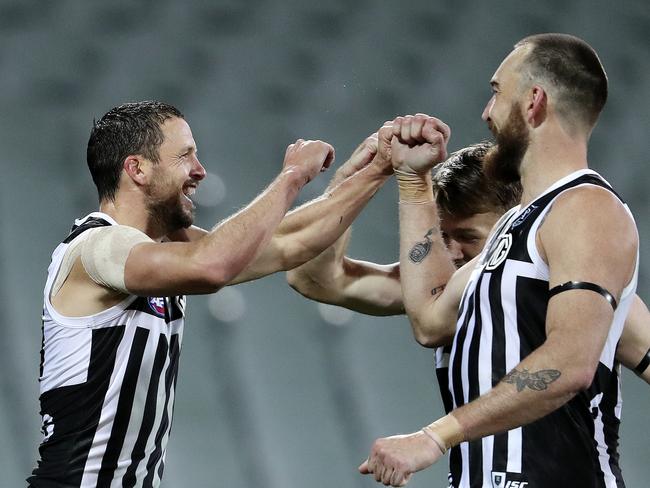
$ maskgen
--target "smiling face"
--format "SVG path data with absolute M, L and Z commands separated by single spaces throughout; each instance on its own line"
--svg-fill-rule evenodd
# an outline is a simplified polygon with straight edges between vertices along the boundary
M 521 85 L 522 73 L 522 64 L 529 51 L 530 46 L 523 46 L 516 49 L 504 60 L 495 73 L 490 83 L 492 88 L 493 94 L 485 108 L 482 117 L 495 137 L 496 145 L 486 155 L 484 161 L 484 169 L 487 176 L 506 183 L 518 181 L 520 176 L 519 170 L 524 156 L 529 146 L 529 131 L 525 120 L 522 106 L 524 90 Z
M 166 120 L 161 126 L 164 138 L 159 150 L 159 162 L 152 165 L 152 177 L 149 185 L 146 190 L 147 196 L 147 208 L 150 215 L 160 228 L 169 233 L 182 228 L 187 228 L 193 223 L 195 206 L 190 198 L 195 191 L 199 183 L 206 175 L 205 169 L 198 160 L 196 146 L 190 127 L 183 118 L 174 117 Z

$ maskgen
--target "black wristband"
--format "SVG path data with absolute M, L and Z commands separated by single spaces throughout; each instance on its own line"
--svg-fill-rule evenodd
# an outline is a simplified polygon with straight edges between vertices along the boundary
M 642 359 L 639 363 L 634 369 L 634 370 L 639 376 L 643 374 L 650 364 L 650 349 L 648 349 L 648 350 Z
M 613 295 L 605 289 L 595 283 L 579 281 L 570 281 L 557 286 L 549 290 L 549 298 L 557 294 L 567 291 L 577 289 L 583 289 L 596 292 L 603 296 L 610 304 L 615 311 L 617 307 L 617 302 Z

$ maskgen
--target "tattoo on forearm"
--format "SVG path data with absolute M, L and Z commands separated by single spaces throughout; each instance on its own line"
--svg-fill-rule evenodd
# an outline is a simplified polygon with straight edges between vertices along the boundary
M 429 238 L 432 234 L 434 229 L 432 228 L 425 234 L 424 239 L 426 240 L 416 243 L 409 252 L 409 258 L 413 263 L 417 264 L 423 261 L 424 259 L 429 253 L 431 249 L 432 243 L 431 239 Z
M 504 377 L 502 381 L 506 383 L 515 384 L 518 392 L 522 391 L 527 387 L 532 390 L 537 391 L 546 390 L 549 384 L 555 381 L 561 376 L 560 370 L 548 369 L 530 373 L 527 369 L 520 370 L 514 369 Z
M 443 291 L 444 291 L 445 287 L 445 285 L 441 285 L 441 286 L 436 287 L 431 290 L 431 294 L 434 296 L 437 295 Z

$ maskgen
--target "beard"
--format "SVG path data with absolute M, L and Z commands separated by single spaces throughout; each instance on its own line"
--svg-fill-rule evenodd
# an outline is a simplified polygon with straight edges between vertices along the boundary
M 496 145 L 489 150 L 485 156 L 483 162 L 484 173 L 488 178 L 505 183 L 512 183 L 520 181 L 520 167 L 524 156 L 529 146 L 529 139 L 524 118 L 521 114 L 521 103 L 514 103 L 511 108 L 510 113 L 502 129 L 497 129 L 493 124 L 489 127 L 496 139 Z
M 194 219 L 193 208 L 188 211 L 183 204 L 185 197 L 181 191 L 167 196 L 157 196 L 164 195 L 164 185 L 160 183 L 153 185 L 150 194 L 150 198 L 147 204 L 147 209 L 155 225 L 159 228 L 166 234 L 191 226 Z

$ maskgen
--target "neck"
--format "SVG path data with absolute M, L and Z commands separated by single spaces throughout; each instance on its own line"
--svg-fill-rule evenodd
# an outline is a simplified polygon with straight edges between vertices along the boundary
M 115 201 L 103 200 L 100 204 L 100 211 L 108 215 L 115 220 L 118 224 L 130 226 L 140 230 L 146 234 L 155 241 L 160 241 L 168 234 L 167 230 L 162 228 L 151 216 L 141 194 L 137 194 L 125 191 L 120 191 L 116 196 Z
M 558 125 L 549 125 L 545 127 L 541 126 L 531 137 L 531 141 L 522 161 L 520 172 L 523 192 L 522 197 L 522 207 L 530 203 L 554 183 L 564 177 L 576 171 L 587 168 L 587 140 L 578 136 L 572 136 L 568 134 Z

